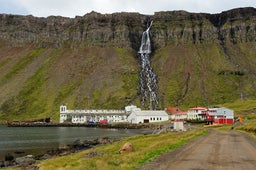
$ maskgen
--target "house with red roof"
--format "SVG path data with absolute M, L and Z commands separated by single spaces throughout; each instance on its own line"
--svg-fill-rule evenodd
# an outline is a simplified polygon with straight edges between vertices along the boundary
M 177 107 L 168 107 L 166 110 L 166 111 L 169 115 L 171 120 L 186 120 L 187 118 L 187 112 L 183 111 Z
M 214 124 L 212 123 L 219 124 L 233 124 L 234 122 L 234 111 L 230 109 L 226 108 L 209 108 L 206 112 L 205 110 L 207 124 Z

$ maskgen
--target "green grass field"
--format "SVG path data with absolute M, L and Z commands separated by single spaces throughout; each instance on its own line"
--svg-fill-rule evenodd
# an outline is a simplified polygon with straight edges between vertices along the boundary
M 123 139 L 114 143 L 101 146 L 66 156 L 58 157 L 40 162 L 39 166 L 41 170 L 56 169 L 83 169 L 94 170 L 103 169 L 109 170 L 122 169 L 126 170 L 131 169 L 137 169 L 142 165 L 155 158 L 161 154 L 177 148 L 191 140 L 199 136 L 206 134 L 208 130 L 192 130 L 187 132 L 172 132 L 164 134 L 150 135 L 145 135 L 135 136 Z M 131 142 L 135 151 L 120 154 L 119 150 L 125 142 Z M 88 158 L 87 155 L 94 152 L 99 156 Z

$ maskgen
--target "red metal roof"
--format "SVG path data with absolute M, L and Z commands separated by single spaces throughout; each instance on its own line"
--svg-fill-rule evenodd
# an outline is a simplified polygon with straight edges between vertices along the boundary
M 196 107 L 192 108 L 189 108 L 189 110 L 207 110 L 207 108 L 201 107 Z
M 166 109 L 167 112 L 173 114 L 178 112 L 181 111 L 178 107 L 170 107 Z

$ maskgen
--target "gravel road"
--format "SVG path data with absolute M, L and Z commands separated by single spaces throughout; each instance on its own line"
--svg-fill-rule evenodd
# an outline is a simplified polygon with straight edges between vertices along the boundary
M 195 170 L 256 170 L 256 140 L 254 140 L 247 135 L 233 130 L 227 131 L 211 130 L 208 134 L 200 137 L 173 151 L 161 155 L 158 159 L 151 162 L 147 164 L 140 168 L 142 170 L 188 170 L 186 169 Z

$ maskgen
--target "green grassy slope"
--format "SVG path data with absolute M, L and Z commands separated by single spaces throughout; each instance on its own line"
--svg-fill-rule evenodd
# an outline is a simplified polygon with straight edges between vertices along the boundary
M 138 64 L 132 51 L 128 49 L 110 48 L 99 48 L 99 47 L 75 49 L 41 49 L 29 47 L 17 49 L 8 47 L 6 52 L 16 50 L 8 56 L 3 51 L 0 62 L 1 68 L 0 88 L 1 92 L 0 110 L 1 120 L 17 120 L 38 118 L 48 116 L 58 121 L 59 111 L 59 106 L 66 103 L 70 109 L 78 108 L 83 109 L 87 108 L 94 109 L 111 109 L 119 109 L 127 104 L 137 96 Z M 20 55 L 17 57 L 14 55 Z
M 159 84 L 160 88 L 159 93 L 160 98 L 163 98 L 165 107 L 172 105 L 173 106 L 177 105 L 185 108 L 198 105 L 202 105 L 206 106 L 224 103 L 228 102 L 232 102 L 238 99 L 255 99 L 255 80 L 256 78 L 254 65 L 256 61 L 256 43 L 245 43 L 243 44 L 231 45 L 227 46 L 229 54 L 225 53 L 220 45 L 216 44 L 204 44 L 175 46 L 170 46 L 156 51 L 153 61 L 156 70 L 159 77 Z
M 30 46 L 13 46 L 0 42 L 0 120 L 13 120 L 32 119 L 46 117 L 50 117 L 58 122 L 59 114 L 59 106 L 64 103 L 71 109 L 119 109 L 131 103 L 140 106 L 138 94 L 138 81 L 139 63 L 136 57 L 136 52 L 129 48 L 97 47 L 61 48 L 60 49 L 46 48 L 37 48 Z M 160 108 L 178 105 L 183 108 L 199 105 L 205 106 L 226 103 L 231 103 L 237 100 L 255 99 L 256 95 L 255 90 L 256 68 L 254 67 L 256 63 L 256 43 L 242 43 L 244 44 L 226 45 L 227 50 L 224 52 L 223 48 L 218 44 L 199 44 L 169 45 L 164 48 L 156 50 L 152 58 L 152 65 L 158 77 L 159 87 L 159 94 Z

